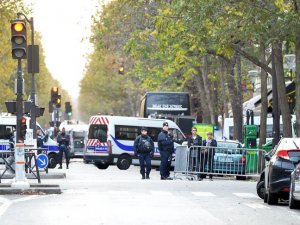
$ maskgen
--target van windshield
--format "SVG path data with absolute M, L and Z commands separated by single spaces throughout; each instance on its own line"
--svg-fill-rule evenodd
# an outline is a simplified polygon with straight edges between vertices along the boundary
M 97 124 L 93 125 L 90 125 L 88 137 L 90 139 L 97 139 L 101 142 L 107 142 L 107 129 L 108 131 L 107 125 Z

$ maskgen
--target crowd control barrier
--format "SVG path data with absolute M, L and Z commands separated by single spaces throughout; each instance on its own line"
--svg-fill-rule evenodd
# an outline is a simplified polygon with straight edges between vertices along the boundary
M 200 146 L 192 146 L 189 148 L 186 146 L 180 146 L 176 147 L 174 174 L 174 179 L 184 176 L 189 179 L 199 179 L 204 178 L 208 175 L 221 176 L 219 175 L 235 176 L 239 179 L 246 179 L 246 177 L 258 177 L 265 166 L 265 157 L 266 151 L 257 149 L 235 148 Z

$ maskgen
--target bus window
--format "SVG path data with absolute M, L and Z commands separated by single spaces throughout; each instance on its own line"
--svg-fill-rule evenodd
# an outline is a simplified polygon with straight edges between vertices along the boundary
M 91 139 L 97 139 L 101 142 L 107 142 L 107 125 L 103 125 L 97 124 L 95 125 L 90 125 L 88 138 Z

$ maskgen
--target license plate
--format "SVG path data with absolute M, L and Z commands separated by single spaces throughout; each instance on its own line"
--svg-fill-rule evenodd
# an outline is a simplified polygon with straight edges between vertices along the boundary
M 224 162 L 233 162 L 233 159 L 230 157 L 220 157 L 219 161 Z
M 89 153 L 94 153 L 94 149 L 87 149 L 86 152 Z

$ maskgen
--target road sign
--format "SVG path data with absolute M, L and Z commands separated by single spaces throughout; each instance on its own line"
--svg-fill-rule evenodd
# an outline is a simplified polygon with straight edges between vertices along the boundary
M 38 165 L 39 169 L 43 169 L 47 167 L 48 165 L 49 160 L 47 155 L 45 154 L 39 154 L 37 157 L 37 167 Z

